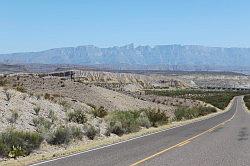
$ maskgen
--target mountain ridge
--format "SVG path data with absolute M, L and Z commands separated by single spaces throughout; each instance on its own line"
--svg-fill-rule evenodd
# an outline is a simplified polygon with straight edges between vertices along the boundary
M 139 46 L 135 47 L 132 43 L 127 45 L 102 48 L 92 45 L 86 45 L 74 47 L 68 47 L 56 48 L 35 52 L 26 52 L 6 54 L 0 54 L 0 62 L 5 63 L 28 63 L 55 64 L 69 64 L 92 65 L 117 65 L 122 64 L 135 65 L 149 65 L 184 66 L 196 66 L 212 68 L 218 66 L 223 68 L 227 67 L 248 68 L 250 65 L 250 48 L 230 47 L 210 47 L 199 45 L 185 45 L 173 44 L 174 45 Z

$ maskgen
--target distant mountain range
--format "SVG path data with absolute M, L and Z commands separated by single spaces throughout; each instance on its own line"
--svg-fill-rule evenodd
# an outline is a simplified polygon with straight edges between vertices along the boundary
M 0 62 L 11 64 L 27 64 L 31 63 L 48 64 L 72 64 L 83 65 L 98 66 L 120 68 L 145 68 L 145 66 L 158 69 L 162 68 L 167 69 L 179 69 L 183 70 L 187 69 L 204 70 L 248 70 L 250 67 L 250 48 L 233 48 L 209 47 L 194 45 L 158 45 L 153 47 L 147 46 L 140 46 L 136 47 L 132 44 L 119 47 L 100 48 L 92 45 L 58 48 L 37 52 L 30 52 L 6 54 L 0 54 Z

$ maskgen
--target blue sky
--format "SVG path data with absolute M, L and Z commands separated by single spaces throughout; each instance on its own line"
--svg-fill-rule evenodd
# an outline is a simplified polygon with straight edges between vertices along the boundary
M 95 45 L 103 47 L 133 43 L 137 45 L 179 44 L 194 44 L 210 46 L 239 47 L 250 47 L 250 0 L 0 0 L 0 53 L 5 53 L 25 51 L 36 51 L 58 47 L 85 45 Z

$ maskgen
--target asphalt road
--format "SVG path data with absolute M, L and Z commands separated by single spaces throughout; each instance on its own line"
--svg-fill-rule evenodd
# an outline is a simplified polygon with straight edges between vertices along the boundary
M 45 162 L 38 164 L 41 166 L 86 166 L 93 165 L 97 166 L 132 165 L 193 165 L 200 165 L 204 166 L 209 165 L 226 165 L 224 166 L 233 165 L 250 165 L 250 141 L 248 137 L 250 125 L 250 115 L 242 109 L 242 105 L 243 101 L 241 97 L 237 97 L 234 102 L 230 110 L 224 113 L 208 119 L 196 122 L 180 127 L 175 128 L 158 133 L 136 139 L 100 149 L 74 155 Z

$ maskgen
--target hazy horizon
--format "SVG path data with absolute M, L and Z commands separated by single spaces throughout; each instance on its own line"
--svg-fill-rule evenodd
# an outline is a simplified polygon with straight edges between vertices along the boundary
M 102 46 L 100 46 L 92 44 L 81 45 L 69 46 L 65 46 L 50 48 L 39 50 L 33 50 L 25 51 L 15 52 L 1 53 L 0 51 L 0 54 L 10 54 L 32 52 L 39 52 L 51 50 L 55 49 L 68 48 L 74 48 L 88 46 L 93 46 L 99 48 L 107 48 L 118 47 L 122 47 L 127 46 L 132 44 L 134 47 L 135 48 L 142 46 L 142 47 L 147 46 L 153 48 L 157 46 L 170 46 L 174 45 L 183 46 L 198 46 L 212 48 L 237 48 L 250 49 L 250 45 L 249 47 L 244 47 L 230 46 L 226 47 L 220 46 L 211 46 L 207 45 L 193 44 L 175 44 L 177 43 L 169 44 L 162 44 L 148 45 L 150 44 L 142 45 L 138 45 L 134 43 L 127 43 L 129 44 L 119 45 Z

